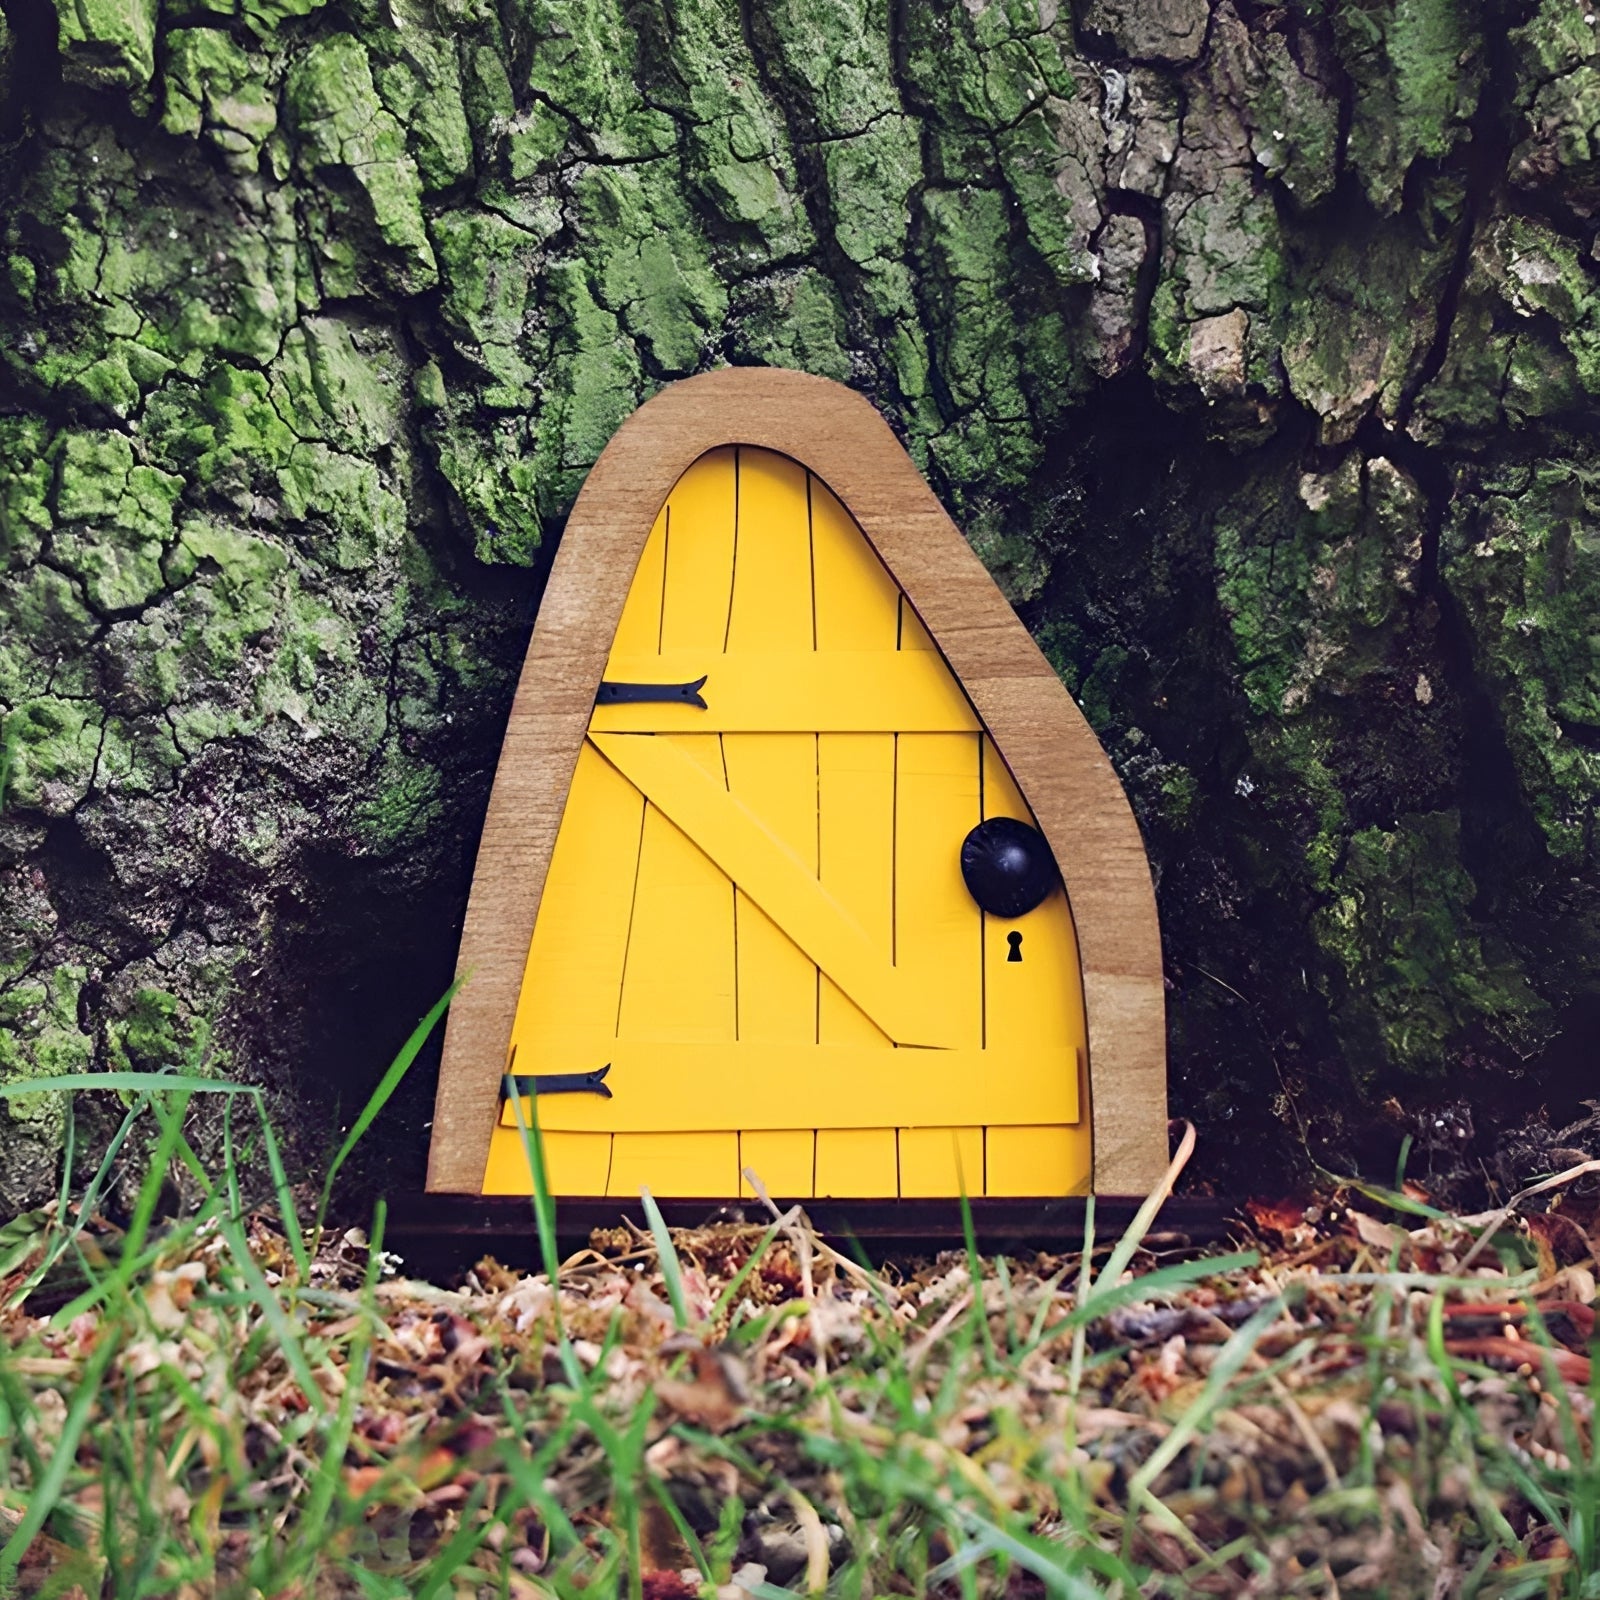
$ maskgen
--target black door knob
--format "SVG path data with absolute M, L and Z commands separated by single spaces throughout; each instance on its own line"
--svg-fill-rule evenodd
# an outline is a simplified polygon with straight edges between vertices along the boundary
M 1039 830 L 1013 818 L 991 818 L 979 824 L 966 836 L 961 848 L 961 873 L 972 899 L 987 913 L 1005 919 L 1017 918 L 1036 908 L 1059 882 L 1058 870 L 1048 844 Z

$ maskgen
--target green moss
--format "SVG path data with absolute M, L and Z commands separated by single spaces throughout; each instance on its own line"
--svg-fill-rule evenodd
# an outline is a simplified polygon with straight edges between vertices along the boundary
M 1085 647 L 1081 629 L 1071 617 L 1046 612 L 1034 630 L 1034 638 L 1057 676 L 1075 697 L 1081 699 L 1078 693 L 1081 679 L 1080 663 Z
M 462 518 L 471 532 L 473 551 L 480 561 L 525 565 L 531 562 L 542 543 L 542 521 L 539 503 L 540 474 L 534 458 L 534 445 L 524 418 L 502 417 L 487 425 L 466 396 L 458 403 L 448 403 L 430 422 L 427 432 L 440 472 L 456 497 Z M 547 427 L 556 435 L 559 423 L 547 413 Z
M 272 403 L 265 374 L 220 363 L 214 365 L 198 404 L 189 404 L 187 395 L 177 396 L 168 434 L 186 457 L 194 460 L 201 483 L 224 485 L 240 479 L 249 466 L 277 466 L 287 461 L 297 437 Z M 168 423 L 167 408 L 158 402 L 153 408 L 157 420 Z
M 1470 624 L 1478 666 L 1498 705 L 1522 790 L 1552 856 L 1574 866 L 1595 860 L 1597 796 L 1600 792 L 1600 755 L 1593 743 L 1600 726 L 1600 636 L 1593 621 L 1600 612 L 1600 541 L 1593 532 L 1600 512 L 1600 470 L 1585 449 L 1567 457 L 1539 461 L 1518 479 L 1462 501 L 1446 530 L 1443 552 L 1445 578 Z
M 1468 14 L 1450 0 L 1396 0 L 1385 43 L 1398 93 L 1397 119 L 1407 130 L 1421 154 L 1434 157 L 1445 155 L 1458 131 L 1452 124 L 1472 107 L 1474 92 L 1481 82 L 1481 59 L 1476 58 L 1477 40 Z M 1463 74 L 1463 57 L 1475 58 Z
M 1369 197 L 1380 210 L 1391 213 L 1399 209 L 1405 176 L 1418 157 L 1441 158 L 1466 136 L 1484 82 L 1485 49 L 1475 10 L 1451 0 L 1341 0 L 1332 15 L 1341 58 L 1357 87 L 1348 142 L 1349 159 L 1360 174 Z
M 257 167 L 261 148 L 277 127 L 277 98 L 266 82 L 268 64 L 264 58 L 246 52 L 227 33 L 215 28 L 174 29 L 166 35 L 167 60 L 164 75 L 165 105 L 162 124 L 170 133 L 196 135 L 202 132 L 236 170 L 247 174 Z
M 525 347 L 524 330 L 531 301 L 536 293 L 539 238 L 495 214 L 458 211 L 441 215 L 432 223 L 443 277 L 443 314 L 462 351 L 490 380 L 479 389 L 484 405 L 513 411 L 531 405 L 537 368 Z
M 198 1028 L 179 997 L 158 988 L 139 988 L 122 1016 L 106 1029 L 110 1061 L 116 1070 L 158 1071 L 192 1063 Z
M 575 183 L 579 234 L 588 259 L 598 264 L 594 297 L 617 315 L 663 373 L 679 376 L 699 367 L 713 331 L 720 327 L 727 308 L 727 294 L 711 264 L 709 252 L 679 188 L 663 164 L 647 163 L 638 166 L 592 167 Z
M 37 556 L 43 537 L 52 523 L 48 499 L 53 475 L 46 453 L 51 433 L 41 419 L 25 417 L 0 418 L 0 561 L 16 569 Z
M 1303 717 L 1291 722 L 1263 725 L 1251 741 L 1258 771 L 1266 782 L 1281 785 L 1297 816 L 1296 835 L 1301 845 L 1305 879 L 1319 895 L 1332 889 L 1334 874 L 1345 854 L 1352 829 L 1345 790 L 1347 778 L 1339 769 L 1336 738 L 1326 718 Z
M 1117 725 L 1118 684 L 1128 669 L 1131 659 L 1130 652 L 1123 646 L 1110 646 L 1095 653 L 1079 674 L 1075 693 L 1085 717 L 1093 728 L 1103 734 Z
M 762 24 L 770 30 L 787 76 L 804 90 L 804 102 L 818 134 L 829 140 L 858 134 L 879 119 L 900 109 L 889 54 L 891 31 L 886 0 L 838 0 L 835 4 L 819 7 L 802 0 L 779 0 L 763 9 Z
M 467 115 L 454 30 L 438 30 L 436 18 L 426 0 L 395 0 L 387 15 L 364 32 L 373 60 L 373 80 L 383 106 L 406 131 L 407 142 L 424 191 L 447 189 L 470 178 L 475 170 L 472 132 Z
M 46 695 L 20 703 L 5 720 L 5 736 L 12 753 L 7 803 L 13 808 L 56 816 L 70 812 L 87 796 L 95 773 L 102 734 L 100 713 L 92 703 Z
M 1460 864 L 1459 819 L 1453 811 L 1401 817 L 1393 829 L 1368 828 L 1355 833 L 1334 883 L 1333 899 L 1314 919 L 1313 932 L 1341 975 L 1328 989 L 1335 1024 L 1353 1064 L 1386 1062 L 1410 1072 L 1439 1073 L 1468 1029 L 1487 1024 L 1504 1035 L 1517 1036 L 1544 1008 L 1520 972 L 1471 930 L 1475 882 Z
M 51 550 L 58 564 L 82 580 L 91 605 L 103 612 L 117 612 L 143 605 L 161 586 L 160 558 L 171 533 L 173 507 L 183 487 L 180 477 L 135 462 L 130 442 L 120 434 L 73 432 L 60 441 L 55 507 L 57 522 Z
M 386 855 L 420 839 L 443 815 L 440 774 L 429 765 L 408 761 L 391 747 L 386 754 L 380 788 L 356 808 L 353 821 L 366 847 L 375 854 Z
M 1584 9 L 1543 0 L 1524 27 L 1510 31 L 1510 53 L 1515 65 L 1515 98 L 1523 140 L 1511 159 L 1514 181 L 1531 188 L 1543 188 L 1559 177 L 1570 177 L 1587 186 L 1593 182 L 1600 151 L 1594 132 L 1600 125 L 1600 43 Z
M 748 49 L 738 11 L 715 0 L 655 0 L 632 13 L 641 30 L 645 61 L 640 69 L 650 83 L 652 104 L 676 118 L 683 156 L 683 180 L 689 196 L 723 222 L 729 233 L 720 264 L 727 272 L 746 276 L 759 267 L 812 251 L 816 241 L 802 203 L 791 145 L 781 114 L 760 88 L 761 68 Z
M 1093 184 L 1084 171 L 1080 154 L 1070 147 L 1064 155 L 1051 121 L 1042 109 L 1031 113 L 1002 132 L 999 143 L 1001 169 L 1021 212 L 1030 241 L 1061 284 L 1093 282 L 1096 270 L 1087 241 L 1101 220 Z
M 597 459 L 612 435 L 643 396 L 643 372 L 636 348 L 623 334 L 614 315 L 599 303 L 582 268 L 573 263 L 553 266 L 548 277 L 553 322 L 556 327 L 552 357 L 553 401 L 540 417 L 539 456 L 552 470 L 553 480 L 542 492 L 552 515 L 570 503 L 584 470 Z
M 272 41 L 286 22 L 309 16 L 327 4 L 329 0 L 175 0 L 175 9 L 208 13 L 217 16 L 237 17 L 258 38 L 264 42 Z
M 1282 185 L 1299 208 L 1314 208 L 1333 191 L 1338 176 L 1341 151 L 1339 97 L 1318 70 L 1323 64 L 1315 56 L 1303 66 L 1299 57 L 1308 53 L 1308 39 L 1275 32 L 1258 32 L 1251 38 L 1260 75 L 1251 92 L 1248 111 L 1252 124 L 1252 149 L 1259 165 Z
M 525 83 L 532 99 L 554 110 L 563 140 L 569 131 L 580 135 L 597 156 L 611 160 L 633 161 L 669 153 L 676 143 L 672 119 L 647 104 L 636 79 L 637 35 L 624 19 L 622 6 L 614 0 L 527 0 L 521 7 L 521 23 L 528 41 Z M 560 146 L 552 139 L 543 145 L 551 153 Z
M 389 112 L 380 108 L 367 52 L 356 38 L 339 33 L 316 43 L 292 65 L 285 85 L 285 101 L 298 144 L 298 158 L 310 173 L 331 169 L 345 173 L 364 196 L 366 216 L 387 251 L 387 276 L 399 292 L 415 293 L 437 282 L 437 268 L 421 210 L 421 181 L 399 124 Z
M 806 268 L 794 273 L 770 278 L 751 286 L 739 307 L 737 353 L 742 362 L 799 369 L 847 382 L 850 372 L 843 304 L 833 284 L 816 269 Z
M 70 694 L 87 694 L 93 686 L 86 669 L 88 648 L 98 626 L 75 580 L 50 566 L 33 565 L 20 572 L 8 574 L 0 589 L 0 703 L 14 703 L 42 695 L 53 685 Z
M 337 318 L 308 317 L 287 333 L 273 374 L 272 393 L 274 406 L 300 440 L 320 440 L 348 454 L 368 455 L 393 443 L 401 431 L 403 364 L 387 335 L 366 329 L 357 330 Z
M 1345 228 L 1328 247 L 1320 244 L 1296 276 L 1304 286 L 1287 304 L 1282 356 L 1291 392 L 1320 416 L 1323 441 L 1337 444 L 1351 437 L 1363 416 L 1373 411 L 1392 419 L 1415 384 L 1436 336 L 1438 307 L 1459 244 L 1453 232 L 1434 242 L 1421 237 L 1414 219 Z
M 1417 431 L 1434 438 L 1447 428 L 1481 432 L 1504 422 L 1518 425 L 1533 419 L 1566 419 L 1585 413 L 1600 390 L 1600 295 L 1596 295 L 1586 259 L 1567 236 L 1528 217 L 1507 217 L 1482 230 L 1476 239 L 1446 358 L 1438 374 L 1419 399 Z
M 881 117 L 859 134 L 825 145 L 823 153 L 837 244 L 857 267 L 886 269 L 904 256 L 910 219 L 909 198 L 921 175 L 920 155 L 915 127 L 906 117 L 893 115 Z
M 21 1077 L 53 1077 L 87 1069 L 92 1063 L 93 1042 L 78 1023 L 79 998 L 88 974 L 81 964 L 69 961 L 53 966 L 42 980 L 29 980 L 0 989 L 0 1077 L 11 1080 Z M 3 1102 L 12 1124 L 11 1140 L 30 1136 L 56 1147 L 61 1137 L 64 1118 L 63 1096 L 56 1093 L 14 1096 Z
M 1199 781 L 1191 770 L 1185 767 L 1176 766 L 1165 768 L 1159 781 L 1163 813 L 1170 824 L 1180 826 L 1188 824 L 1195 814 L 1201 797 Z
M 1226 166 L 1199 192 L 1170 210 L 1165 248 L 1169 265 L 1153 296 L 1147 364 L 1154 378 L 1178 391 L 1184 399 L 1227 400 L 1235 404 L 1221 414 L 1216 425 L 1223 430 L 1245 424 L 1250 412 L 1238 407 L 1248 390 L 1272 396 L 1281 390 L 1280 330 L 1290 295 L 1282 229 L 1275 203 L 1244 167 Z
M 1018 333 L 1012 308 L 996 290 L 1009 271 L 1005 251 L 1005 198 L 998 190 L 931 191 L 923 196 L 929 278 L 941 300 L 936 325 L 941 332 L 937 348 L 940 371 L 962 423 L 933 442 L 933 450 L 955 482 L 975 483 L 987 480 L 996 488 L 1017 480 L 1033 464 L 1014 442 L 1002 442 L 1008 422 L 1025 422 L 1029 414 L 1017 345 Z
M 1178 257 L 1177 274 L 1183 282 L 1186 310 L 1190 317 L 1218 315 L 1238 307 L 1265 312 L 1277 304 L 1284 267 L 1280 226 L 1270 198 L 1259 191 L 1246 173 L 1230 168 L 1222 174 L 1213 192 L 1199 197 L 1183 211 L 1174 228 L 1173 245 Z
M 1011 193 L 1033 248 L 1062 286 L 1093 281 L 1096 273 L 1088 242 L 1101 220 L 1094 167 L 1103 136 L 1094 107 L 1095 87 L 1088 67 L 1070 52 L 1070 29 L 1064 17 L 1049 25 L 1034 6 L 1007 2 L 979 8 L 919 7 L 908 13 L 907 75 L 937 112 L 930 129 L 938 140 L 938 162 L 944 182 L 992 184 L 998 176 Z
M 1381 457 L 1365 466 L 1353 455 L 1331 474 L 1306 474 L 1270 493 L 1264 486 L 1224 511 L 1216 526 L 1217 591 L 1228 617 L 1245 691 L 1253 710 L 1264 718 L 1295 714 L 1321 690 L 1344 692 L 1387 659 L 1393 631 L 1407 611 L 1414 588 L 1413 570 L 1421 555 L 1423 506 L 1415 484 Z
M 413 396 L 418 409 L 427 412 L 439 411 L 446 404 L 447 394 L 442 372 L 437 361 L 430 359 L 416 370 L 413 381 Z
M 969 517 L 966 531 L 969 542 L 1013 605 L 1020 605 L 1036 597 L 1044 586 L 1050 571 L 1048 556 L 1025 530 L 1005 526 L 996 508 L 990 506 Z
M 269 630 L 276 618 L 281 597 L 280 581 L 290 562 L 285 552 L 271 541 L 254 534 L 208 522 L 186 522 L 166 569 L 167 581 L 174 587 L 189 583 L 203 571 L 207 580 L 204 593 L 216 623 L 205 631 L 199 643 L 206 653 L 208 668 L 219 674 L 234 669 L 242 659 L 246 645 Z
M 1578 383 L 1588 395 L 1600 394 L 1600 295 L 1574 244 L 1552 230 L 1523 218 L 1509 218 L 1497 229 L 1494 241 L 1501 292 L 1512 308 L 1525 317 L 1541 311 L 1552 318 L 1559 338 L 1571 358 Z
M 55 0 L 63 74 L 70 81 L 105 89 L 143 90 L 153 76 L 157 13 L 156 0 Z
M 286 514 L 299 522 L 309 522 L 327 535 L 318 541 L 322 557 L 338 570 L 357 570 L 394 551 L 406 528 L 406 505 L 384 486 L 378 470 L 368 461 L 336 452 L 319 443 L 298 444 L 277 477 Z

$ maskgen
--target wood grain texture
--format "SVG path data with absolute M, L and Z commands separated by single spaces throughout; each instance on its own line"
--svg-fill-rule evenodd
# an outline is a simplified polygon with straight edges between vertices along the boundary
M 708 373 L 667 387 L 626 420 L 591 471 L 566 525 L 514 699 L 480 845 L 457 968 L 467 979 L 449 1014 L 427 1178 L 429 1191 L 475 1194 L 481 1189 L 524 966 L 562 810 L 627 591 L 650 530 L 677 479 L 708 449 L 742 443 L 783 453 L 811 469 L 854 516 L 954 669 L 1010 766 L 1062 868 L 1082 958 L 1088 1029 L 1095 1190 L 1133 1195 L 1154 1185 L 1167 1163 L 1164 1002 L 1159 933 L 1146 853 L 1121 785 L 1091 729 L 981 563 L 869 401 L 832 381 L 778 369 L 739 368 Z

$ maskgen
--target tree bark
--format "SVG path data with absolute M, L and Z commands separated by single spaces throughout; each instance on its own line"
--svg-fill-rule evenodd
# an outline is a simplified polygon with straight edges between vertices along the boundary
M 622 418 L 662 382 L 724 362 L 793 365 L 851 382 L 881 407 L 1080 700 L 1129 788 L 1151 849 L 1166 932 L 1175 1107 L 1197 1119 L 1218 1181 L 1256 1185 L 1308 1156 L 1337 1167 L 1386 1159 L 1408 1126 L 1436 1149 L 1480 1149 L 1542 1099 L 1570 1098 L 1600 997 L 1595 808 L 1600 755 L 1596 413 L 1600 357 L 1594 238 L 1600 22 L 1569 0 L 1079 0 L 498 0 L 0 0 L 0 702 L 8 760 L 0 816 L 0 1075 L 185 1063 L 266 1083 L 311 1167 L 448 977 L 498 738 L 550 551 L 584 472 Z M 67 1108 L 44 1094 L 0 1108 L 0 1201 L 19 1206 L 54 1190 Z M 371 1182 L 419 1181 L 429 1086 L 418 1077 L 373 1155 Z M 1438 1108 L 1466 1096 L 1480 1126 Z

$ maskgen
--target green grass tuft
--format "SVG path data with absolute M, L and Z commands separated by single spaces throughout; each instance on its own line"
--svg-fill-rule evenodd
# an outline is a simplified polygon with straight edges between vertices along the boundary
M 301 1226 L 259 1093 L 192 1073 L 76 1075 L 51 1089 L 124 1095 L 124 1119 L 104 1164 L 76 1191 L 0 1230 L 0 1594 L 129 1596 L 500 1596 L 517 1600 L 687 1596 L 1183 1596 L 1189 1594 L 1587 1596 L 1600 1592 L 1600 1472 L 1592 1421 L 1599 1390 L 1586 1353 L 1594 1282 L 1584 1267 L 1527 1266 L 1527 1243 L 1504 1218 L 1470 1277 L 1459 1271 L 1485 1226 L 1401 1212 L 1408 1228 L 1342 1212 L 1276 1254 L 1158 1255 L 1148 1235 L 1163 1189 L 1119 1239 L 1098 1238 L 1091 1203 L 1082 1244 L 1070 1255 L 986 1259 L 966 1205 L 960 1249 L 875 1271 L 840 1254 L 793 1209 L 768 1223 L 670 1230 L 647 1194 L 646 1221 L 562 1262 L 536 1114 L 514 1101 L 530 1164 L 541 1272 L 524 1275 L 485 1261 L 454 1290 L 397 1277 L 381 1205 L 367 1234 L 326 1224 L 336 1169 L 373 1124 L 444 1009 L 441 1002 L 412 1035 L 338 1154 L 310 1227 Z M 208 1170 L 185 1130 L 198 1097 L 225 1095 L 221 1170 Z M 130 1151 L 150 1152 L 124 1220 L 102 1214 Z M 260 1159 L 280 1208 L 247 1212 L 244 1165 Z

